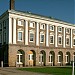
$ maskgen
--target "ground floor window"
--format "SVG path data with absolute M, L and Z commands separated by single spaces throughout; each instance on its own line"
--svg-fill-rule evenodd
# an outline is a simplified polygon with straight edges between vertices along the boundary
M 51 53 L 49 56 L 49 62 L 52 63 L 53 61 L 53 55 Z

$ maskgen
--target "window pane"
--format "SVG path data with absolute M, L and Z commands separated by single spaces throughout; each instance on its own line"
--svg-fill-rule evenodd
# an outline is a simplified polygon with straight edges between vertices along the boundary
M 66 39 L 66 44 L 69 45 L 69 38 Z
M 53 43 L 53 36 L 50 36 L 50 43 Z
M 60 45 L 62 41 L 61 37 L 58 37 L 58 42 Z
M 50 26 L 50 30 L 54 30 L 54 26 Z
M 18 32 L 18 40 L 22 40 L 22 32 Z
M 30 33 L 30 41 L 33 41 L 34 39 L 34 34 L 32 33 Z
M 41 42 L 44 42 L 44 35 L 41 35 Z

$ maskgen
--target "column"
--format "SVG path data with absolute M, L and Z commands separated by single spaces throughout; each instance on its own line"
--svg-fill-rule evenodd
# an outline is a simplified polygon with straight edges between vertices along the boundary
M 72 43 L 73 45 L 72 41 L 73 42 L 72 38 L 73 40 L 72 35 L 72 28 L 71 30 L 71 45 L 70 43 L 71 48 L 73 48 Z
M 25 27 L 25 45 L 28 45 L 28 21 L 25 21 L 26 25 L 25 23 L 26 26 Z
M 39 46 L 39 23 L 36 23 L 36 46 Z
M 50 26 L 46 25 L 46 46 L 49 47 L 49 27 Z
M 65 26 L 63 29 L 63 46 L 65 49 Z
M 8 30 L 9 34 L 9 44 L 12 44 L 12 18 L 9 17 L 9 32 Z
M 57 26 L 55 26 L 55 47 L 57 47 Z
M 13 22 L 13 44 L 16 44 L 16 19 L 14 17 Z

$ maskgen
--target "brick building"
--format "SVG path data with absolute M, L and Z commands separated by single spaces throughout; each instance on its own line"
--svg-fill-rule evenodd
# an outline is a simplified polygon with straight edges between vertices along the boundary
M 75 62 L 75 25 L 59 20 L 52 18 L 31 13 L 31 12 L 18 11 L 14 9 L 14 0 L 10 0 L 10 10 L 8 10 L 1 15 L 0 18 L 0 62 L 3 61 L 5 67 L 6 66 L 17 66 L 15 67 L 24 66 L 56 66 L 69 65 L 72 60 L 74 60 Z

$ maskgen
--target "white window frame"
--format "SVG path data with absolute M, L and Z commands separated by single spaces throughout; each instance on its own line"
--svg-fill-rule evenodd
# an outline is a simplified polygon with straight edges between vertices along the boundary
M 54 63 L 53 62 L 53 60 L 52 57 L 53 59 L 53 55 L 52 54 L 49 55 L 50 57 L 49 61 L 50 59 L 49 63 Z M 52 59 L 52 62 L 51 61 Z
M 50 38 L 52 36 L 53 38 L 53 43 L 50 42 L 50 44 L 54 44 L 54 35 L 51 35 L 50 34 Z M 50 40 L 51 40 L 52 39 L 50 39 Z
M 54 31 L 54 26 L 55 25 L 50 25 L 50 31 Z M 52 26 L 53 28 L 51 28 Z
M 40 54 L 39 57 L 39 63 L 43 63 L 43 60 L 42 62 L 43 58 L 42 60 L 43 54 Z
M 62 44 L 62 36 L 59 36 L 58 37 L 58 45 L 63 45 Z M 61 38 L 61 44 L 59 42 L 59 37 Z
M 69 46 L 70 44 L 70 38 L 68 37 L 66 37 L 66 45 Z M 69 44 L 67 44 L 67 39 L 69 39 Z
M 29 60 L 33 60 L 33 54 L 29 54 Z
M 58 32 L 61 32 L 62 32 L 62 27 L 60 26 L 58 26 Z M 61 31 L 60 31 L 60 30 L 61 30 Z
M 59 58 L 61 57 L 60 53 L 58 56 L 58 63 L 61 63 Z
M 30 34 L 34 34 L 33 35 L 35 34 L 32 32 L 30 32 L 29 35 L 29 42 L 34 42 L 34 35 L 33 37 L 33 41 L 30 40 L 31 38 L 30 39 Z
M 68 55 L 65 55 L 66 61 L 65 63 L 68 63 Z
M 23 41 L 23 31 L 18 31 L 18 41 L 22 41 L 21 42 Z M 21 32 L 22 34 L 22 40 L 19 39 L 19 32 Z
M 42 43 L 44 43 L 45 42 L 45 35 L 43 34 L 40 34 L 40 43 Z M 43 35 L 44 37 L 44 38 L 43 42 L 42 42 L 41 41 L 41 35 Z
M 18 57 L 19 55 L 19 60 L 18 58 L 19 62 L 17 60 L 17 64 L 23 64 L 23 61 L 22 63 L 20 57 L 24 54 L 17 54 Z

